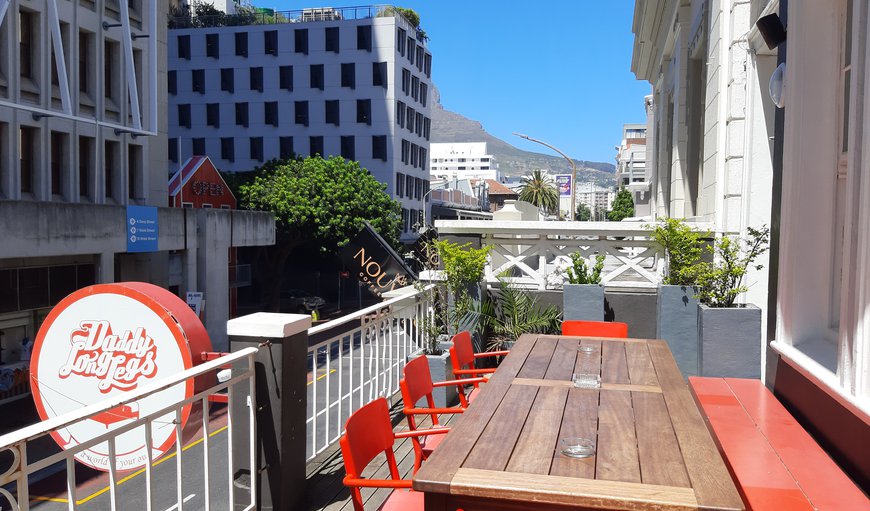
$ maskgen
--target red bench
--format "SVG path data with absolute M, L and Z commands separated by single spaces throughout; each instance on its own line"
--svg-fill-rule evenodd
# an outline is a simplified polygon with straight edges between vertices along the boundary
M 703 412 L 748 509 L 753 510 L 870 510 L 870 500 L 813 439 L 760 381 L 744 379 L 689 377 L 689 383 L 694 396 Z

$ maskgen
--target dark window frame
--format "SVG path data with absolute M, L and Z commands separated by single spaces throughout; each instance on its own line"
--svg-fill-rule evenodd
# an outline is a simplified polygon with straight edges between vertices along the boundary
M 279 69 L 279 88 L 283 90 L 293 91 L 293 83 L 294 79 L 293 72 L 293 65 L 282 65 Z
M 264 53 L 268 55 L 278 56 L 278 30 L 268 30 L 263 32 L 264 42 Z
M 248 56 L 248 33 L 243 31 L 239 31 L 234 33 L 235 55 L 247 58 Z
M 263 67 L 250 67 L 249 70 L 249 88 L 253 91 L 257 91 L 262 93 L 264 89 L 263 76 Z
M 206 47 L 206 57 L 211 58 L 219 59 L 220 55 L 220 37 L 219 33 L 209 33 L 205 35 Z
M 309 101 L 294 101 L 294 124 L 300 125 L 309 126 Z
M 221 137 L 221 159 L 232 162 L 236 161 L 235 160 L 235 137 Z
M 326 27 L 324 31 L 325 41 L 325 52 L 332 52 L 336 54 L 340 53 L 340 27 Z
M 357 49 L 372 52 L 372 25 L 357 25 Z
M 325 118 L 325 122 L 328 124 L 332 124 L 336 126 L 340 126 L 340 104 L 339 100 L 328 100 L 324 102 Z
M 355 79 L 355 63 L 341 63 L 341 87 L 347 87 L 353 90 L 355 87 L 356 80 Z
M 372 124 L 371 105 L 371 99 L 358 99 L 356 102 L 356 123 L 371 125 Z
M 309 66 L 310 84 L 310 88 L 319 90 L 323 91 L 325 87 L 325 68 L 324 64 L 312 64 Z
M 249 155 L 250 159 L 260 162 L 264 162 L 263 151 L 263 137 L 249 137 Z
M 309 51 L 309 44 L 308 29 L 294 29 L 294 52 L 303 54 L 308 55 Z

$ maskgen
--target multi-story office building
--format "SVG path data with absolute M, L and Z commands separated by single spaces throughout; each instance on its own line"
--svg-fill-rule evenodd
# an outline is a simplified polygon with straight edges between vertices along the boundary
M 615 197 L 615 190 L 599 186 L 591 182 L 583 182 L 576 185 L 576 204 L 584 204 L 589 208 L 593 215 L 593 220 L 604 220 L 604 213 L 609 210 Z
M 390 8 L 309 9 L 276 13 L 271 19 L 280 23 L 169 30 L 169 157 L 171 170 L 192 155 L 208 155 L 221 171 L 251 171 L 270 159 L 304 155 L 340 156 L 357 161 L 387 187 L 386 192 L 402 203 L 404 226 L 403 238 L 410 241 L 415 235 L 412 226 L 422 221 L 425 196 L 429 188 L 429 160 L 431 72 L 431 54 L 426 49 L 426 37 Z M 266 20 L 259 16 L 254 23 Z
M 631 192 L 635 208 L 635 216 L 640 217 L 650 216 L 650 185 L 646 163 L 646 140 L 647 124 L 624 124 L 623 129 L 623 134 L 620 145 L 616 147 L 617 152 L 616 161 L 616 178 L 618 187 L 627 189 Z
M 487 153 L 487 142 L 475 142 L 473 143 L 430 143 L 431 153 L 431 167 L 430 172 L 433 179 L 437 178 L 449 180 L 456 179 L 476 179 L 485 180 L 489 179 L 500 181 L 500 174 L 493 155 Z

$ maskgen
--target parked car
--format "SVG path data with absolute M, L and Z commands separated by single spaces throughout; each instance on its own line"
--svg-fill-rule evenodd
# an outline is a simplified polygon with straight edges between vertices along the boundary
M 309 314 L 320 309 L 326 302 L 323 298 L 309 293 L 300 289 L 288 289 L 280 292 L 280 306 L 282 311 L 289 312 L 293 312 L 303 314 Z

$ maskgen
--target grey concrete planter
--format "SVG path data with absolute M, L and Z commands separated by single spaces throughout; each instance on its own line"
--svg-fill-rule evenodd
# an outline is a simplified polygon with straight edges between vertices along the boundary
M 698 308 L 698 328 L 700 344 L 699 365 L 703 376 L 721 377 L 760 378 L 761 366 L 761 309 L 754 305 L 748 304 L 744 306 L 728 308 L 712 308 L 702 304 Z
M 673 285 L 659 285 L 658 290 L 656 324 L 656 338 L 666 340 L 682 374 L 686 377 L 699 374 L 699 356 L 698 301 L 695 297 L 696 291 L 693 287 Z
M 579 320 L 604 321 L 604 290 L 603 286 L 596 284 L 565 284 L 563 287 L 563 320 Z
M 439 343 L 439 347 L 444 351 L 439 355 L 425 355 L 429 363 L 430 374 L 433 382 L 437 382 L 455 379 L 452 372 L 452 364 L 449 352 L 452 343 Z M 457 388 L 453 385 L 448 387 L 437 387 L 433 389 L 433 395 L 435 406 L 441 408 L 451 406 L 458 402 Z M 424 400 L 418 405 L 422 407 L 428 407 Z M 422 355 L 421 351 L 411 358 Z

